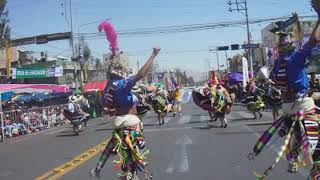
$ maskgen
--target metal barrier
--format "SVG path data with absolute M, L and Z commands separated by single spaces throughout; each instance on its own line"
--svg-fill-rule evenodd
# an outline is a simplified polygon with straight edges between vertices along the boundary
M 42 107 L 37 107 L 26 109 L 16 109 L 9 111 L 3 111 L 3 121 L 1 127 L 3 127 L 5 135 L 0 134 L 2 138 L 15 136 L 40 131 L 47 129 L 65 124 L 69 123 L 68 122 L 63 115 L 63 111 L 65 105 L 58 105 Z

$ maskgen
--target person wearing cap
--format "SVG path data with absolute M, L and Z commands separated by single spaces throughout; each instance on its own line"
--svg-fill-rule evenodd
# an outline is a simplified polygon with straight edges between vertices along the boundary
M 153 52 L 149 58 L 136 75 L 132 75 L 127 78 L 128 71 L 124 62 L 122 62 L 121 56 L 116 55 L 112 55 L 108 63 L 108 67 L 107 71 L 109 78 L 108 86 L 105 89 L 104 102 L 109 115 L 113 123 L 114 128 L 112 137 L 106 146 L 95 168 L 90 171 L 90 176 L 99 177 L 102 169 L 110 155 L 116 153 L 121 157 L 123 157 L 117 165 L 120 166 L 123 172 L 120 176 L 120 179 L 125 179 L 130 176 L 135 176 L 138 171 L 142 172 L 147 176 L 151 176 L 146 169 L 145 155 L 140 153 L 145 149 L 145 142 L 141 130 L 141 121 L 137 113 L 136 105 L 134 101 L 132 90 L 136 83 L 144 77 L 151 69 L 155 58 L 159 52 L 161 48 L 153 48 Z M 131 154 L 131 157 L 126 155 Z
M 254 148 L 253 153 L 250 153 L 250 157 L 256 156 L 260 153 L 271 138 L 277 132 L 280 137 L 285 137 L 284 145 L 283 144 L 276 160 L 263 174 L 255 173 L 256 177 L 259 179 L 263 179 L 275 166 L 285 154 L 289 163 L 289 167 L 288 171 L 292 173 L 296 173 L 300 165 L 304 164 L 311 165 L 312 168 L 308 179 L 318 179 L 320 176 L 320 150 L 319 135 L 320 130 L 319 117 L 315 112 L 316 107 L 312 98 L 308 97 L 309 85 L 305 64 L 307 59 L 311 56 L 311 51 L 320 41 L 320 0 L 312 0 L 311 2 L 318 15 L 318 21 L 307 43 L 299 48 L 295 47 L 290 34 L 283 32 L 277 33 L 279 40 L 278 46 L 279 56 L 270 75 L 270 82 L 277 86 L 281 90 L 282 96 L 284 102 L 282 108 L 283 115 L 276 121 L 272 125 L 259 139 Z

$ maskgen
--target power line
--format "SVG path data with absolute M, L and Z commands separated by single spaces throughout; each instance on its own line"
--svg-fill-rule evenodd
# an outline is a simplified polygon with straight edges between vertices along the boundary
M 235 27 L 242 25 L 246 25 L 246 21 L 229 21 L 227 22 L 212 23 L 192 24 L 187 25 L 167 26 L 161 27 L 143 28 L 128 30 L 122 30 L 118 31 L 118 35 L 123 36 L 129 36 L 150 35 L 155 35 L 168 34 L 175 33 L 190 32 L 194 31 L 207 30 L 220 28 Z M 85 33 L 75 34 L 75 37 L 80 36 L 78 35 L 83 36 L 88 40 L 93 40 L 100 39 L 105 37 L 103 33 L 99 33 L 95 32 L 93 33 Z M 268 22 L 284 20 L 289 18 L 292 16 L 284 16 L 282 17 L 270 18 L 251 20 L 247 23 L 251 24 L 255 24 L 264 22 Z M 313 18 L 317 16 L 315 16 L 300 16 L 300 18 Z

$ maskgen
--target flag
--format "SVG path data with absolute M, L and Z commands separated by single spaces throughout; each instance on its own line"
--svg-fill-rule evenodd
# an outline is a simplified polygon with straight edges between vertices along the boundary
M 244 57 L 242 57 L 243 74 L 243 85 L 244 91 L 246 87 L 248 82 L 249 82 L 249 76 L 248 63 L 247 59 Z

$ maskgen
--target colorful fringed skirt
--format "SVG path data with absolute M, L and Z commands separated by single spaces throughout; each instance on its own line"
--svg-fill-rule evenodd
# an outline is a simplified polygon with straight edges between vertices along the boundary
M 139 172 L 143 174 L 147 179 L 151 179 L 151 175 L 146 169 L 147 162 L 146 161 L 146 156 L 149 152 L 149 150 L 145 148 L 145 141 L 143 136 L 136 126 L 131 126 L 133 127 L 129 127 L 118 129 L 114 129 L 112 138 L 111 138 L 103 152 L 99 160 L 95 169 L 91 173 L 95 176 L 100 176 L 100 173 L 106 162 L 111 155 L 118 155 L 120 160 L 114 161 L 115 165 L 114 166 L 116 170 L 121 170 L 120 179 L 134 179 L 133 177 L 137 176 Z
M 212 103 L 211 102 L 211 98 L 207 96 L 205 96 L 198 92 L 193 91 L 192 93 L 192 97 L 195 104 L 201 108 L 206 111 L 213 111 Z
M 257 156 L 266 146 L 269 142 L 273 135 L 278 132 L 278 135 L 285 138 L 285 141 L 280 150 L 273 164 L 267 168 L 267 170 L 262 174 L 255 173 L 257 179 L 263 179 L 276 165 L 285 155 L 289 163 L 289 172 L 296 172 L 299 166 L 312 165 L 312 169 L 310 173 L 309 180 L 315 180 L 320 177 L 320 151 L 319 137 L 320 125 L 319 116 L 315 110 L 314 101 L 310 98 L 300 98 L 302 99 L 297 99 L 292 103 L 284 103 L 282 108 L 284 115 L 272 124 L 272 125 L 259 139 L 254 148 L 254 152 L 249 155 L 253 156 Z

